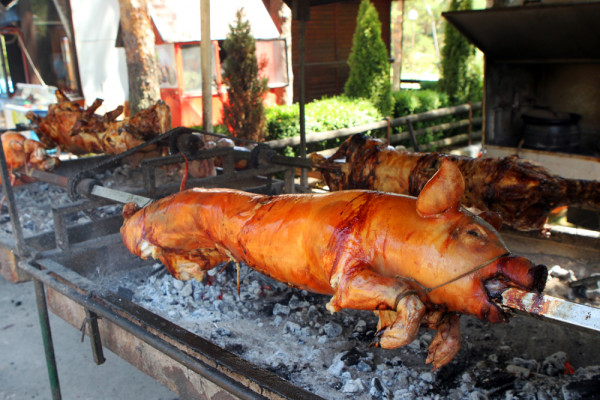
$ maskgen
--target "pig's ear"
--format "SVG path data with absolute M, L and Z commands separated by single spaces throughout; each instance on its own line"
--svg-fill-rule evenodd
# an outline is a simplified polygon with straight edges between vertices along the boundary
M 464 192 L 465 186 L 464 180 L 458 167 L 451 161 L 446 158 L 444 158 L 439 169 L 434 175 L 426 184 L 417 199 L 416 206 L 418 214 L 423 217 L 434 216 L 442 213 L 452 207 L 458 207 L 461 198 Z
M 488 211 L 490 210 L 479 213 L 478 216 L 488 223 L 496 230 L 500 230 L 503 224 L 503 220 L 499 214 L 493 211 Z

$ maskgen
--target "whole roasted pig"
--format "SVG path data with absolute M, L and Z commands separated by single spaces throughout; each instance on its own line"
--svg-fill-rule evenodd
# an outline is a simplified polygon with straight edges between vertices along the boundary
M 28 169 L 37 169 L 45 171 L 50 171 L 59 165 L 59 159 L 54 156 L 48 155 L 45 149 L 40 142 L 28 138 L 17 132 L 6 131 L 1 137 L 4 153 L 12 185 L 17 185 L 29 182 L 25 174 L 18 178 L 12 172 L 16 170 L 22 170 L 26 173 Z
M 466 206 L 497 213 L 506 225 L 519 230 L 542 230 L 551 211 L 557 207 L 567 205 L 583 205 L 600 208 L 600 182 L 574 179 L 566 179 L 550 173 L 541 166 L 515 156 L 500 158 L 473 158 L 449 154 L 412 152 L 397 150 L 388 146 L 379 140 L 361 135 L 354 135 L 343 143 L 335 153 L 327 159 L 316 154 L 311 155 L 312 164 L 321 171 L 331 190 L 358 189 L 368 189 L 417 196 L 441 164 L 443 159 L 450 159 L 458 166 L 465 180 L 466 189 L 460 203 Z M 344 158 L 342 164 L 335 161 Z
M 335 192 L 327 194 L 301 194 L 268 196 L 227 189 L 190 189 L 159 200 L 141 209 L 132 203 L 125 206 L 123 214 L 125 221 L 120 231 L 126 247 L 134 254 L 144 258 L 152 257 L 161 261 L 175 278 L 202 280 L 207 270 L 229 260 L 241 262 L 270 277 L 294 287 L 332 296 L 326 307 L 332 312 L 347 308 L 375 311 L 379 316 L 376 344 L 384 348 L 395 348 L 413 342 L 422 323 L 438 331 L 430 346 L 427 362 L 438 368 L 451 360 L 460 348 L 458 314 L 471 314 L 492 322 L 506 321 L 508 315 L 491 300 L 509 286 L 531 291 L 542 291 L 547 275 L 546 266 L 536 266 L 526 259 L 511 254 L 491 225 L 460 207 L 459 202 L 464 190 L 464 182 L 457 167 L 447 160 L 416 198 L 407 196 L 359 190 Z
M 43 117 L 30 112 L 25 115 L 35 126 L 35 131 L 45 147 L 49 149 L 57 147 L 64 151 L 78 155 L 91 153 L 100 154 L 118 154 L 143 143 L 149 139 L 154 137 L 171 129 L 171 120 L 170 109 L 163 101 L 159 101 L 154 105 L 138 113 L 131 118 L 127 118 L 117 121 L 117 117 L 124 111 L 122 106 L 103 115 L 99 115 L 95 113 L 102 103 L 102 99 L 96 99 L 90 107 L 85 109 L 76 102 L 70 101 L 62 92 L 56 91 L 58 103 L 49 105 L 47 116 Z

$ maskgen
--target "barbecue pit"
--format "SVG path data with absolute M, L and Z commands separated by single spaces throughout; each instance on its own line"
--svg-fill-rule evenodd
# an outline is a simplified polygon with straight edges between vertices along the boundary
M 119 215 L 104 215 L 96 222 L 65 224 L 72 214 L 106 205 L 106 200 L 97 201 L 93 186 L 86 194 L 92 198 L 55 206 L 54 233 L 44 232 L 25 238 L 26 247 L 36 251 L 33 260 L 18 259 L 19 269 L 28 272 L 35 280 L 40 302 L 45 301 L 44 286 L 47 290 L 47 303 L 51 310 L 77 328 L 85 321 L 96 360 L 102 362 L 102 345 L 108 348 L 184 397 L 239 398 L 415 398 L 419 397 L 440 398 L 504 398 L 507 392 L 523 397 L 536 396 L 543 398 L 577 396 L 597 387 L 600 376 L 595 334 L 555 325 L 525 316 L 515 316 L 508 325 L 491 325 L 472 318 L 462 318 L 463 348 L 451 365 L 434 373 L 424 363 L 426 348 L 432 336 L 430 332 L 422 331 L 417 341 L 403 349 L 387 350 L 369 348 L 376 322 L 372 313 L 348 310 L 332 315 L 324 310 L 325 297 L 289 288 L 244 268 L 239 299 L 231 267 L 213 275 L 204 283 L 175 281 L 153 262 L 145 262 L 132 255 L 123 247 L 119 233 Z M 582 277 L 598 268 L 599 252 L 595 247 L 598 237 L 564 235 L 554 231 L 550 239 L 507 231 L 504 236 L 512 250 L 550 266 L 556 263 Z M 266 177 L 260 172 L 277 170 L 284 174 L 290 167 L 263 163 L 255 178 L 264 184 L 250 189 L 274 192 L 291 184 Z M 224 186 L 250 182 L 247 174 L 241 179 L 210 179 L 207 184 Z M 144 197 L 148 191 L 126 181 L 128 193 Z M 172 188 L 157 187 L 154 194 L 178 189 L 178 184 L 171 184 Z M 576 369 L 573 375 L 564 373 L 566 360 Z M 556 282 L 557 287 L 568 292 L 567 285 Z M 109 162 L 101 173 L 108 177 Z M 89 227 L 91 232 L 77 239 Z

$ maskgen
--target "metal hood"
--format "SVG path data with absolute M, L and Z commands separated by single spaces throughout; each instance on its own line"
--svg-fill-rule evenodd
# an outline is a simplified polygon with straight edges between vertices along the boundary
M 511 62 L 595 62 L 600 61 L 600 2 L 592 3 L 577 3 L 496 8 L 477 10 L 448 12 L 441 14 L 491 60 Z

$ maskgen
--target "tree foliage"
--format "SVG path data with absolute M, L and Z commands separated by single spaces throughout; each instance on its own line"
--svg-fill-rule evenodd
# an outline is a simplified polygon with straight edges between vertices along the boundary
M 348 62 L 350 68 L 349 77 L 345 85 L 344 92 L 348 97 L 371 99 L 379 111 L 384 115 L 389 115 L 392 107 L 390 72 L 390 66 L 386 47 L 381 37 L 381 23 L 376 9 L 369 0 L 362 0 L 358 12 L 356 29 L 354 33 L 352 47 Z
M 263 97 L 267 90 L 267 79 L 258 77 L 263 62 L 260 66 L 256 57 L 256 43 L 251 31 L 250 25 L 243 15 L 243 9 L 237 11 L 235 24 L 229 26 L 230 30 L 223 44 L 223 48 L 226 53 L 223 68 L 223 80 L 227 87 L 228 100 L 223 107 L 223 120 L 230 133 L 234 136 L 260 141 L 264 140 L 265 122 Z
M 468 41 L 457 29 L 447 22 L 445 28 L 445 43 L 442 49 L 442 78 L 440 81 L 440 88 L 447 94 L 451 104 L 463 103 L 474 99 L 481 98 L 482 94 L 482 75 L 481 71 L 477 71 L 474 61 L 476 49 Z M 472 9 L 472 0 L 452 0 L 450 6 L 450 11 L 459 11 Z

